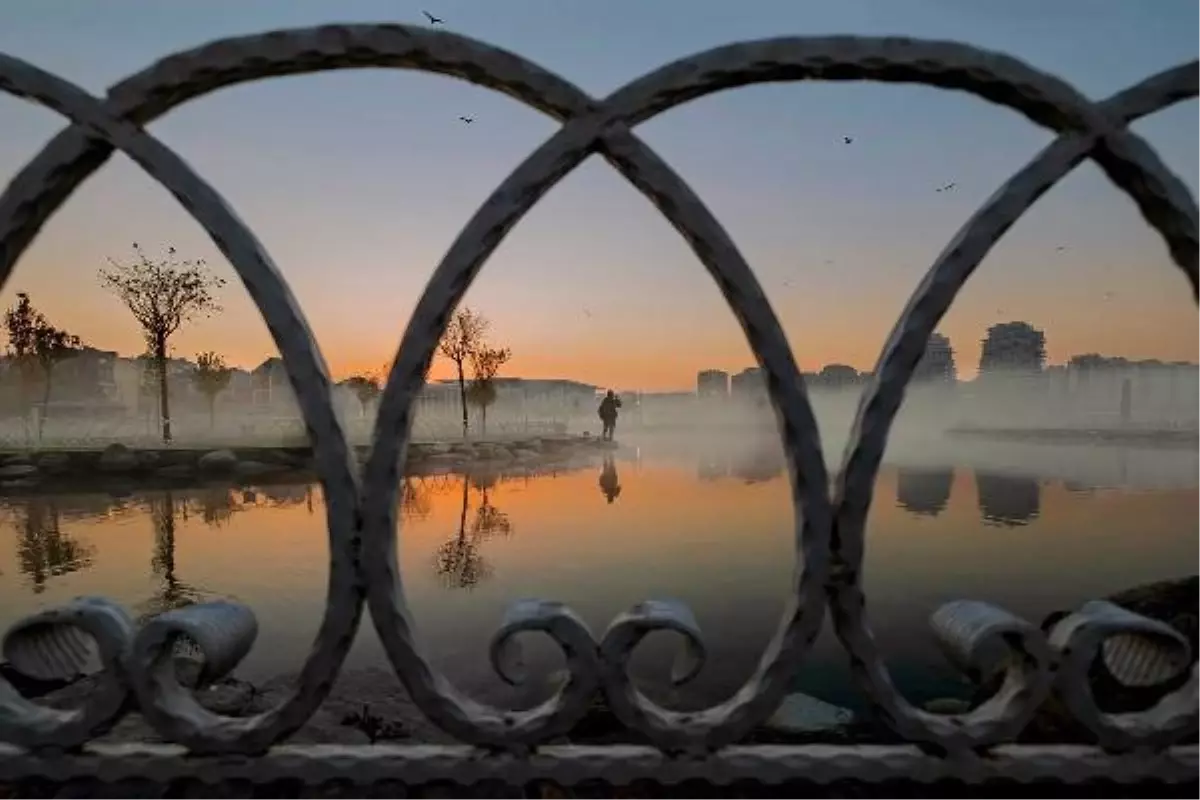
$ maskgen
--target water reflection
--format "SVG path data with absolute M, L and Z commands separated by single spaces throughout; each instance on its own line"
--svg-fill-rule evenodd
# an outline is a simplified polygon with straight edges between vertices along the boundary
M 276 484 L 264 485 L 258 488 L 258 492 L 268 504 L 278 507 L 289 507 L 304 504 L 309 513 L 313 513 L 313 484 Z
M 730 467 L 728 455 L 720 451 L 700 453 L 697 464 L 697 476 L 699 480 L 704 481 L 716 480 L 729 476 Z
M 519 465 L 506 466 L 503 475 L 408 476 L 400 485 L 404 529 L 396 553 L 409 605 L 430 659 L 472 695 L 491 702 L 506 702 L 481 656 L 501 611 L 513 598 L 535 596 L 567 602 L 596 630 L 645 597 L 676 596 L 692 608 L 710 646 L 710 663 L 679 698 L 689 708 L 728 698 L 755 669 L 782 613 L 793 579 L 793 513 L 786 479 L 747 484 L 746 479 L 771 472 L 770 454 L 726 449 L 729 477 L 702 483 L 696 476 L 697 443 L 688 441 L 664 456 L 649 453 L 635 470 L 617 454 L 614 463 L 623 492 L 603 513 L 578 513 L 597 506 L 602 454 L 583 469 L 560 468 L 557 476 L 529 474 Z M 1107 449 L 1078 454 L 1049 447 L 1038 450 L 1028 479 L 1017 479 L 1019 466 L 958 464 L 948 498 L 929 461 L 906 475 L 886 465 L 880 473 L 879 496 L 903 501 L 878 503 L 869 517 L 870 543 L 863 566 L 879 648 L 895 668 L 896 684 L 916 702 L 955 691 L 954 679 L 929 667 L 944 664 L 927 632 L 929 613 L 949 597 L 985 599 L 1030 620 L 1176 573 L 1196 554 L 1195 516 L 1197 488 L 1176 486 L 1187 475 L 1171 454 L 1130 457 L 1130 471 L 1150 489 L 1106 489 L 1083 495 L 1066 490 L 1063 477 L 1107 486 L 1094 465 L 1115 459 Z M 324 610 L 329 541 L 319 485 L 254 486 L 134 491 L 128 500 L 111 499 L 103 491 L 36 497 L 9 497 L 0 535 L 0 630 L 39 608 L 80 595 L 110 596 L 137 613 L 155 613 L 199 598 L 236 598 L 253 608 L 260 622 L 259 640 L 238 671 L 253 682 L 294 671 L 308 651 Z M 814 647 L 795 688 L 836 704 L 862 708 L 842 651 L 827 628 Z M 348 657 L 348 670 L 385 664 L 367 626 Z M 647 647 L 643 660 L 648 689 L 669 671 L 673 649 Z M 527 651 L 531 672 L 558 669 L 558 652 L 549 647 Z M 1028 519 L 1027 526 L 986 528 L 980 513 L 995 519 Z M 905 505 L 930 510 L 945 503 L 944 511 L 918 520 Z M 40 575 L 41 594 L 25 574 Z
M 603 460 L 603 464 L 598 483 L 601 491 L 609 504 L 613 503 L 622 491 L 614 459 L 611 454 L 606 453 Z
M 34 593 L 43 593 L 49 579 L 86 569 L 92 565 L 94 550 L 90 545 L 75 540 L 60 529 L 60 515 L 58 506 L 54 499 L 42 497 L 32 497 L 19 504 L 17 514 L 20 520 L 17 525 L 17 555 L 18 569 L 28 580 Z
M 945 510 L 949 503 L 954 476 L 953 469 L 904 468 L 897 469 L 897 504 L 913 515 L 935 517 Z
M 176 514 L 186 518 L 187 502 L 179 502 L 172 491 L 168 490 L 151 497 L 148 504 L 154 535 L 153 553 L 151 560 L 151 573 L 158 578 L 159 585 L 151 597 L 138 605 L 138 616 L 143 619 L 171 610 L 181 608 L 201 601 L 207 594 L 179 579 L 176 567 Z M 203 499 L 213 496 L 206 490 L 201 496 L 202 517 L 207 524 L 217 526 L 232 515 L 232 504 L 207 506 Z M 228 498 L 231 494 L 227 489 L 225 493 Z
M 493 569 L 480 552 L 482 544 L 492 538 L 511 535 L 513 527 L 507 515 L 492 503 L 489 493 L 499 479 L 493 473 L 469 476 L 455 476 L 461 485 L 461 501 L 458 530 L 455 536 L 437 547 L 433 561 L 434 571 L 446 589 L 471 589 L 492 576 Z M 477 494 L 478 502 L 470 518 L 470 495 L 472 487 Z
M 773 443 L 740 453 L 731 453 L 728 447 L 719 449 L 703 450 L 698 454 L 697 465 L 697 477 L 703 481 L 711 481 L 734 476 L 746 483 L 761 483 L 773 480 L 782 475 L 786 468 L 786 461 L 782 448 Z
M 786 467 L 786 463 L 782 449 L 777 446 L 759 448 L 733 461 L 731 471 L 732 475 L 741 479 L 746 483 L 759 483 L 772 480 L 782 475 Z
M 214 527 L 221 527 L 228 522 L 236 511 L 240 510 L 240 505 L 235 498 L 231 487 L 207 487 L 199 491 L 193 502 L 199 507 L 201 517 L 205 524 Z M 184 505 L 182 511 L 186 519 L 188 511 L 188 506 Z
M 975 475 L 980 515 L 986 524 L 1010 527 L 1026 525 L 1039 516 L 1041 501 L 1041 487 L 1037 478 L 993 473 L 976 470 Z

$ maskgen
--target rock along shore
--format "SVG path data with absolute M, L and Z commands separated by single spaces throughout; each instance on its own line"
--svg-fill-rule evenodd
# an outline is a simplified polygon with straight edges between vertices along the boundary
M 240 447 L 215 449 L 178 447 L 135 450 L 116 443 L 100 449 L 88 449 L 0 452 L 0 494 L 66 491 L 120 485 L 148 488 L 205 482 L 210 480 L 281 483 L 316 479 L 311 447 Z M 500 441 L 417 442 L 409 445 L 404 470 L 407 475 L 427 475 L 492 469 L 506 473 L 526 469 L 532 472 L 574 465 L 618 446 L 589 436 L 546 436 Z M 354 447 L 359 466 L 366 462 L 369 447 Z

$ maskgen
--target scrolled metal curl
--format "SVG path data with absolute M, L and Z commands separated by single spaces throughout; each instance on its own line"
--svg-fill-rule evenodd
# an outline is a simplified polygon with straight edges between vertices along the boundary
M 493 669 L 503 680 L 512 685 L 522 684 L 527 677 L 519 639 L 522 634 L 543 633 L 558 645 L 566 657 L 566 680 L 557 687 L 553 696 L 534 709 L 502 715 L 501 723 L 514 744 L 526 744 L 542 740 L 546 736 L 563 735 L 570 731 L 586 712 L 599 684 L 600 668 L 595 638 L 585 622 L 564 604 L 537 599 L 520 599 L 512 603 L 507 609 L 500 627 L 494 634 L 489 646 L 489 656 Z
M 4 636 L 3 653 L 12 668 L 22 675 L 44 681 L 70 681 L 92 675 L 97 679 L 80 708 L 61 710 L 38 704 L 21 696 L 8 682 L 0 678 L 0 739 L 29 748 L 71 749 L 105 734 L 135 705 L 159 732 L 198 751 L 221 749 L 206 745 L 214 728 L 236 737 L 242 728 L 254 725 L 254 718 L 236 719 L 219 717 L 204 709 L 178 680 L 175 644 L 184 639 L 202 656 L 196 686 L 215 682 L 230 673 L 250 650 L 257 632 L 257 621 L 249 607 L 229 602 L 204 602 L 156 615 L 137 631 L 130 615 L 119 605 L 104 598 L 80 597 L 64 605 L 39 612 L 15 623 Z
M 914 714 L 919 723 L 937 732 L 938 744 L 951 743 L 951 749 L 968 750 L 980 739 L 1011 741 L 1023 730 L 1049 695 L 1053 684 L 1056 660 L 1042 631 L 1035 625 L 993 605 L 977 601 L 961 600 L 944 604 L 935 611 L 930 620 L 936 639 L 949 659 L 977 684 L 983 684 L 1002 674 L 1004 679 L 994 695 L 965 714 L 943 715 L 915 709 Z M 956 731 L 972 730 L 971 736 L 957 736 Z
M 1059 653 L 1061 660 L 1055 689 L 1075 718 L 1095 736 L 1100 746 L 1108 750 L 1127 750 L 1137 748 L 1160 749 L 1196 733 L 1198 720 L 1198 686 L 1197 667 L 1188 641 L 1169 625 L 1132 612 L 1107 601 L 1090 601 L 1058 622 L 1050 632 L 1050 643 Z M 1142 687 L 1164 684 L 1190 670 L 1190 676 L 1184 685 L 1166 694 L 1151 708 L 1136 712 L 1113 714 L 1101 711 L 1092 691 L 1091 670 L 1098 661 L 1123 685 Z
M 185 640 L 193 644 L 203 658 L 196 686 L 203 686 L 231 672 L 250 650 L 257 635 L 257 622 L 252 610 L 241 604 L 220 601 L 196 604 L 156 615 L 139 630 L 131 645 L 127 661 L 129 678 L 138 700 L 139 710 L 157 732 L 195 752 L 226 752 L 236 743 L 246 740 L 248 732 L 260 726 L 263 715 L 235 718 L 215 714 L 202 707 L 189 689 L 180 683 L 175 658 L 177 641 Z
M 4 656 L 12 668 L 23 675 L 41 680 L 70 680 L 96 671 L 97 682 L 80 707 L 67 710 L 56 709 L 30 701 L 21 695 L 4 678 L 0 676 L 0 740 L 32 749 L 47 748 L 72 749 L 102 735 L 115 725 L 125 713 L 130 690 L 126 672 L 125 655 L 133 636 L 134 624 L 127 612 L 118 604 L 101 597 L 80 597 L 64 605 L 44 610 L 18 621 L 5 634 L 2 646 Z
M 688 683 L 699 674 L 707 658 L 707 652 L 699 626 L 688 605 L 676 600 L 650 600 L 638 604 L 612 621 L 602 639 L 600 647 L 604 693 L 611 710 L 628 728 L 646 733 L 657 746 L 672 750 L 707 750 L 703 733 L 713 729 L 712 720 L 699 713 L 671 711 L 655 704 L 637 689 L 629 674 L 629 662 L 640 641 L 653 632 L 673 632 L 682 639 L 671 669 L 671 682 L 678 687 Z

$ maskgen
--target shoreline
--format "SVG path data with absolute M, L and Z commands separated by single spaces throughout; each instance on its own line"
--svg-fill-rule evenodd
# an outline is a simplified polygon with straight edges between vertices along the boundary
M 282 484 L 316 480 L 311 447 L 155 448 L 133 449 L 116 443 L 103 448 L 0 452 L 0 494 L 54 493 L 74 489 L 131 491 L 215 484 Z M 409 444 L 403 472 L 409 477 L 484 471 L 507 475 L 518 474 L 531 475 L 578 466 L 596 456 L 616 451 L 620 445 L 588 436 L 556 436 L 495 441 L 426 442 Z M 353 447 L 360 470 L 369 454 L 369 446 Z

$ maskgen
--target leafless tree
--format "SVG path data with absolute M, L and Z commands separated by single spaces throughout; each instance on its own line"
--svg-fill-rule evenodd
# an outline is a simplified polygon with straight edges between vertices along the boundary
M 381 391 L 379 377 L 365 373 L 358 373 L 350 377 L 344 382 L 346 386 L 353 390 L 360 403 L 361 416 L 365 417 L 369 406 L 379 396 Z
M 169 340 L 182 326 L 200 316 L 209 316 L 222 310 L 213 293 L 226 282 L 211 273 L 203 260 L 178 260 L 174 247 L 169 247 L 165 258 L 151 259 L 135 242 L 133 246 L 134 258 L 130 263 L 119 263 L 109 258 L 110 268 L 99 271 L 101 284 L 119 297 L 140 325 L 158 370 L 163 443 L 168 443 L 172 440 L 166 364 Z

